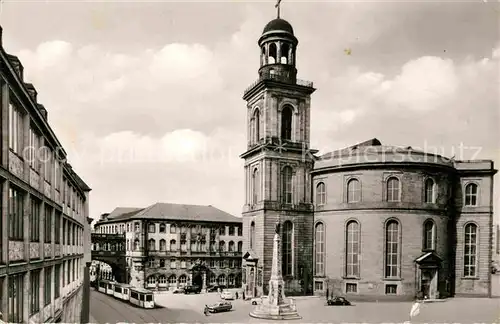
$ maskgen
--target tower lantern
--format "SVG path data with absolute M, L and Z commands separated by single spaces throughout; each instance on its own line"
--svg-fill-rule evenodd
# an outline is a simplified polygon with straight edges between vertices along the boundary
M 259 74 L 260 78 L 272 78 L 284 82 L 291 83 L 295 83 L 296 79 L 297 71 L 295 66 L 296 62 L 296 50 L 298 43 L 297 39 L 294 35 L 293 27 L 285 19 L 277 18 L 268 23 L 264 28 L 263 32 L 258 42 L 260 49 L 261 56 Z

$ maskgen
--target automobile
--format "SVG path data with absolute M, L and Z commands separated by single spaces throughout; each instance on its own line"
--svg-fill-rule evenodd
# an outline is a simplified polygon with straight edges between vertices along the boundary
M 228 300 L 234 300 L 235 298 L 235 296 L 233 292 L 229 291 L 223 291 L 220 296 L 221 299 Z
M 201 287 L 194 285 L 190 285 L 192 286 L 188 286 L 184 287 L 184 294 L 188 294 L 192 293 L 199 294 L 201 291 Z
M 177 294 L 184 293 L 184 288 L 175 288 L 172 292 L 173 294 Z
M 214 304 L 210 305 L 208 305 L 208 311 L 211 313 L 215 313 L 220 312 L 229 311 L 232 309 L 232 305 L 230 302 L 224 301 L 222 302 L 218 302 Z
M 212 286 L 208 286 L 206 290 L 208 292 L 217 292 L 219 288 L 219 286 L 217 285 L 210 285 Z
M 336 296 L 329 299 L 328 298 L 327 305 L 330 306 L 350 306 L 351 304 L 348 300 L 343 297 Z

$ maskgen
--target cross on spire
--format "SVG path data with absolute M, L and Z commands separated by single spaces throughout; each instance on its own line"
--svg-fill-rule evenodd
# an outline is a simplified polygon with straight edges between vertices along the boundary
M 275 6 L 276 9 L 277 7 L 277 17 L 279 20 L 280 16 L 280 6 L 281 0 L 277 0 L 277 2 Z

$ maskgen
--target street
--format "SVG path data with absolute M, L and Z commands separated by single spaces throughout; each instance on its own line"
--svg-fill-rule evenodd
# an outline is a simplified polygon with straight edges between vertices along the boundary
M 203 315 L 203 306 L 220 300 L 216 293 L 207 293 L 198 295 L 168 294 L 160 294 L 155 296 L 159 308 L 151 309 L 141 309 L 98 292 L 91 291 L 91 315 L 98 324 L 123 322 L 134 323 L 163 323 L 167 322 L 228 323 L 259 323 L 267 322 L 247 316 L 253 306 L 247 301 L 238 300 L 232 301 L 233 310 L 229 312 L 214 314 L 207 316 Z M 405 302 L 386 302 L 382 303 L 370 302 L 360 302 L 350 307 L 324 306 L 325 302 L 323 298 L 308 297 L 306 298 L 297 298 L 296 302 L 299 313 L 303 318 L 296 322 L 375 323 L 401 323 L 407 321 L 411 303 Z M 499 299 L 492 299 L 480 298 L 476 299 L 456 298 L 442 302 L 426 303 L 422 305 L 420 314 L 411 323 L 499 323 Z

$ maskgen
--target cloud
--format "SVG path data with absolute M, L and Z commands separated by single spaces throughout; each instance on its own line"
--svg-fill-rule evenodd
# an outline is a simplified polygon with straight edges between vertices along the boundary
M 92 212 L 94 216 L 120 205 L 144 206 L 157 201 L 211 204 L 238 215 L 243 204 L 244 175 L 243 162 L 238 156 L 246 149 L 246 104 L 241 98 L 243 90 L 258 77 L 259 51 L 256 42 L 270 16 L 253 4 L 244 4 L 241 19 L 217 35 L 217 40 L 197 38 L 201 27 L 183 25 L 182 30 L 172 29 L 170 34 L 154 39 L 169 39 L 161 42 L 141 43 L 142 39 L 160 29 L 148 20 L 167 20 L 152 14 L 133 31 L 139 36 L 126 40 L 126 46 L 118 47 L 115 39 L 109 38 L 99 44 L 88 41 L 49 40 L 18 52 L 25 68 L 26 78 L 38 88 L 40 102 L 49 109 L 49 120 L 68 152 L 71 162 L 93 188 Z M 377 137 L 385 144 L 422 146 L 426 143 L 450 150 L 461 142 L 471 146 L 484 146 L 483 156 L 491 159 L 493 150 L 498 149 L 498 73 L 500 47 L 491 47 L 490 23 L 485 18 L 473 26 L 457 27 L 455 17 L 483 17 L 483 9 L 469 4 L 427 5 L 417 4 L 343 3 L 303 4 L 298 3 L 284 9 L 290 17 L 299 41 L 297 66 L 300 78 L 312 79 L 319 90 L 311 96 L 311 146 L 325 152 Z M 212 22 L 201 16 L 199 24 Z M 352 49 L 352 55 L 344 55 L 346 47 Z

